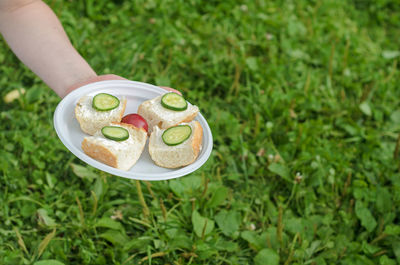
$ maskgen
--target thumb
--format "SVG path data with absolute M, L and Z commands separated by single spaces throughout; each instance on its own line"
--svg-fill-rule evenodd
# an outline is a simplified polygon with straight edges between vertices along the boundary
M 169 87 L 159 86 L 160 87 L 168 91 L 177 93 L 177 94 L 181 95 L 183 94 L 179 91 L 175 89 Z

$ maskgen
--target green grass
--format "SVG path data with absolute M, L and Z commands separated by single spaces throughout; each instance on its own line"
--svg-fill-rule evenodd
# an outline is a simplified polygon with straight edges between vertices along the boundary
M 214 151 L 206 165 L 191 175 L 175 180 L 155 182 L 137 182 L 108 175 L 82 163 L 60 143 L 52 126 L 52 115 L 60 99 L 14 57 L 4 42 L 0 43 L 0 78 L 1 96 L 17 88 L 26 88 L 25 96 L 10 104 L 1 103 L 0 110 L 0 264 L 7 264 L 268 264 L 373 264 L 388 265 L 400 263 L 400 155 L 396 146 L 400 129 L 400 86 L 399 77 L 400 39 L 400 8 L 395 0 L 359 1 L 155 1 L 70 1 L 48 0 L 49 4 L 60 18 L 74 45 L 99 74 L 112 73 L 134 80 L 178 88 L 191 101 L 198 105 L 211 126 L 214 137 Z

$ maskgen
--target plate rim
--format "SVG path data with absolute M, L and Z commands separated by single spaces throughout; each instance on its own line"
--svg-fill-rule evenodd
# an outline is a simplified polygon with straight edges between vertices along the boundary
M 82 86 L 74 90 L 64 97 L 58 104 L 53 116 L 53 125 L 56 131 L 58 137 L 66 148 L 78 158 L 87 164 L 100 170 L 111 174 L 115 176 L 138 180 L 155 181 L 172 179 L 181 177 L 189 174 L 195 171 L 203 165 L 207 161 L 211 154 L 213 147 L 213 139 L 211 130 L 206 120 L 199 111 L 197 118 L 203 125 L 203 133 L 206 133 L 210 140 L 205 147 L 203 144 L 202 148 L 206 148 L 203 155 L 197 158 L 195 162 L 189 165 L 169 172 L 148 174 L 144 173 L 135 173 L 130 171 L 125 171 L 111 167 L 88 156 L 81 150 L 70 143 L 61 131 L 59 120 L 60 122 L 63 114 L 62 109 L 72 100 L 99 89 L 107 89 L 107 85 L 124 85 L 143 86 L 161 95 L 166 92 L 166 90 L 154 85 L 142 82 L 127 80 L 106 80 L 92 83 Z M 146 148 L 148 144 L 146 141 Z

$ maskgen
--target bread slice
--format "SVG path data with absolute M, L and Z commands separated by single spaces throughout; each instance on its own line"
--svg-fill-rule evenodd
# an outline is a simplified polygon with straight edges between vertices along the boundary
M 149 129 L 152 129 L 155 125 L 162 129 L 166 129 L 173 126 L 183 122 L 191 122 L 195 118 L 199 111 L 198 107 L 188 103 L 188 108 L 184 111 L 175 111 L 164 108 L 161 104 L 161 99 L 163 95 L 161 95 L 153 99 L 149 100 L 142 103 L 138 108 L 138 114 L 145 118 L 148 124 Z
M 118 141 L 111 140 L 104 137 L 100 130 L 95 133 L 95 135 L 85 137 L 81 146 L 84 152 L 89 156 L 112 167 L 127 171 L 136 163 L 144 149 L 147 138 L 147 132 L 142 128 L 138 128 L 132 125 L 123 123 L 110 123 L 109 125 L 122 127 L 128 130 L 129 134 L 129 138 L 127 140 L 118 142 Z
M 120 122 L 124 113 L 126 106 L 127 101 L 125 97 L 120 98 L 120 103 L 118 107 L 112 110 L 108 111 L 98 111 L 93 108 L 92 105 L 93 96 L 85 96 L 80 98 L 75 108 L 75 115 L 79 123 L 82 130 L 89 135 L 93 135 L 102 128 L 107 125 L 111 122 Z
M 152 159 L 157 165 L 162 167 L 169 168 L 176 168 L 185 166 L 190 164 L 194 162 L 197 158 L 201 149 L 202 145 L 203 129 L 198 121 L 193 121 L 189 123 L 180 123 L 183 124 L 188 124 L 192 129 L 192 133 L 188 139 L 182 143 L 178 145 L 174 146 L 169 146 L 164 143 L 162 139 L 162 135 L 165 129 L 161 129 L 156 126 L 155 125 L 149 139 L 149 152 Z

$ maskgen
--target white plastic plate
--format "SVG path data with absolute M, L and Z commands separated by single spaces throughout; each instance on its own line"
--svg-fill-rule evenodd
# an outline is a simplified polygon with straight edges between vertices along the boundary
M 79 124 L 75 117 L 74 109 L 78 101 L 82 96 L 89 95 L 93 95 L 104 92 L 120 97 L 125 96 L 127 99 L 126 109 L 124 114 L 136 113 L 139 105 L 146 100 L 151 99 L 167 92 L 165 90 L 156 86 L 139 82 L 123 80 L 111 80 L 98 82 L 83 86 L 73 91 L 64 98 L 58 105 L 54 114 L 54 126 L 58 136 L 64 145 L 77 157 L 88 164 L 96 168 L 109 173 L 113 175 L 132 179 L 153 181 L 177 178 L 188 174 L 200 168 L 207 160 L 211 154 L 213 143 L 211 131 L 204 117 L 199 113 L 195 119 L 200 122 L 203 129 L 203 136 L 202 149 L 196 161 L 188 166 L 176 169 L 168 169 L 157 166 L 151 159 L 148 150 L 148 142 L 141 156 L 135 165 L 128 171 L 120 170 L 109 166 L 86 155 L 81 148 L 81 143 L 87 134 L 81 131 Z

